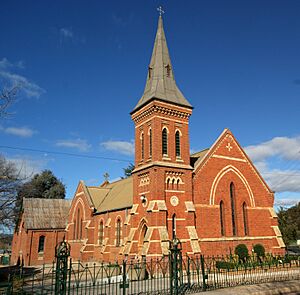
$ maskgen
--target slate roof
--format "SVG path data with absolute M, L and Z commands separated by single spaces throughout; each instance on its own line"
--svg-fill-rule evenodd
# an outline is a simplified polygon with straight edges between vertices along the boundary
M 67 218 L 71 204 L 71 200 L 57 199 L 29 198 L 25 198 L 23 201 L 23 209 L 24 227 L 27 229 L 62 229 L 66 227 L 67 222 Z
M 163 101 L 170 102 L 175 104 L 192 108 L 191 104 L 187 100 L 181 92 L 177 86 L 175 80 L 174 73 L 168 49 L 165 35 L 163 25 L 163 21 L 161 15 L 159 18 L 157 31 L 153 50 L 151 60 L 149 65 L 148 72 L 145 89 L 143 95 L 134 109 L 132 113 L 140 108 L 148 102 L 154 99 L 158 99 Z

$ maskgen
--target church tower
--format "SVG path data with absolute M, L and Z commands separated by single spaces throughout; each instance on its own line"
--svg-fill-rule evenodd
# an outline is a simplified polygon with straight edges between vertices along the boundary
M 135 124 L 135 168 L 133 172 L 133 206 L 128 220 L 131 230 L 125 245 L 124 254 L 132 256 L 154 256 L 168 254 L 169 241 L 176 237 L 182 241 L 184 253 L 196 253 L 200 251 L 195 225 L 195 209 L 193 204 L 192 181 L 192 168 L 190 164 L 189 125 L 189 118 L 192 113 L 192 107 L 177 86 L 164 32 L 162 16 L 160 14 L 151 60 L 147 72 L 147 79 L 143 95 L 131 113 L 131 117 Z

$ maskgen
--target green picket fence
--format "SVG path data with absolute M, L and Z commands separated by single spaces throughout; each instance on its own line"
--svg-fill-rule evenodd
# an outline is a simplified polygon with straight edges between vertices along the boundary
M 74 262 L 69 259 L 65 280 L 61 282 L 64 288 L 57 290 L 57 267 L 56 263 L 44 266 L 30 273 L 24 273 L 22 269 L 12 277 L 2 294 L 102 294 L 108 294 L 132 294 L 189 294 L 209 290 L 248 284 L 254 284 L 266 282 L 300 279 L 300 257 L 274 257 L 270 255 L 261 261 L 251 258 L 245 263 L 240 263 L 235 257 L 179 257 L 174 269 L 174 257 L 168 256 L 156 259 L 137 261 L 124 261 L 120 263 L 102 263 L 84 264 L 79 261 Z

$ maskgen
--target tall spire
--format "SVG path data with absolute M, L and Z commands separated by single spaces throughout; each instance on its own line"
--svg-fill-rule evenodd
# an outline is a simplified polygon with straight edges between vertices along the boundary
M 179 105 L 188 107 L 192 108 L 191 104 L 185 98 L 177 86 L 175 81 L 174 74 L 170 57 L 164 32 L 162 16 L 160 14 L 158 22 L 158 27 L 157 31 L 154 45 L 151 60 L 148 68 L 148 72 L 147 79 L 145 89 L 143 95 L 136 106 L 133 111 L 137 110 L 151 100 L 157 98 L 155 99 L 161 100 Z

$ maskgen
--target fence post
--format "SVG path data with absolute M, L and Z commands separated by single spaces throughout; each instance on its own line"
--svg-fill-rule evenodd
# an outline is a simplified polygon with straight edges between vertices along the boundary
M 191 257 L 187 256 L 187 273 L 188 285 L 189 289 L 191 285 L 191 279 L 190 275 L 191 277 L 190 266 L 190 258 Z
M 206 282 L 207 275 L 206 277 L 205 271 L 204 256 L 202 255 L 200 256 L 201 266 L 202 275 L 203 283 L 203 291 L 206 291 L 207 287 Z
M 56 246 L 55 253 L 56 260 L 55 281 L 55 295 L 66 295 L 67 288 L 68 266 L 68 259 L 70 255 L 70 245 L 64 240 Z
M 171 242 L 170 240 L 170 253 L 169 257 L 170 269 L 170 294 L 172 295 L 176 295 L 180 294 L 180 287 L 182 283 L 182 257 L 181 253 L 182 247 L 181 243 L 179 239 L 175 237 Z

